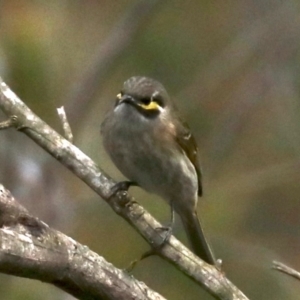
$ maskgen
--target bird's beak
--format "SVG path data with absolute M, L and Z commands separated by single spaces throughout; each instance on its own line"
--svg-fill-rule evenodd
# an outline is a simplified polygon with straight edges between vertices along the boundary
M 134 101 L 133 97 L 129 95 L 124 94 L 123 96 L 121 93 L 117 95 L 117 105 L 119 105 L 123 103 L 133 103 Z

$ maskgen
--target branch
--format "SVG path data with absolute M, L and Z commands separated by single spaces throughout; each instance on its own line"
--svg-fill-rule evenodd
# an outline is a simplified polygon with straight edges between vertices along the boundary
M 64 137 L 71 143 L 73 143 L 73 136 L 71 128 L 67 118 L 65 110 L 63 106 L 59 108 L 57 108 L 58 115 L 60 119 L 62 126 L 64 134 Z
M 273 261 L 273 263 L 272 268 L 276 270 L 286 274 L 299 280 L 300 280 L 300 273 L 294 269 L 282 263 L 277 261 Z
M 11 116 L 10 118 L 2 122 L 0 122 L 0 130 L 2 130 L 10 128 L 15 127 L 17 119 L 15 116 Z
M 0 271 L 7 274 L 15 275 L 39 280 L 53 284 L 65 291 L 80 299 L 142 299 L 163 300 L 164 298 L 122 270 L 116 268 L 101 257 L 84 246 L 58 231 L 52 229 L 47 225 L 29 214 L 27 210 L 16 201 L 9 192 L 0 183 Z
M 216 298 L 229 300 L 238 299 L 247 299 L 247 297 L 240 291 L 225 277 L 224 273 L 213 266 L 207 264 L 195 255 L 173 236 L 160 247 L 164 240 L 164 233 L 156 230 L 161 224 L 154 219 L 145 209 L 136 202 L 126 192 L 120 192 L 111 198 L 111 189 L 116 183 L 107 175 L 88 157 L 77 148 L 57 133 L 33 113 L 10 89 L 5 83 L 0 81 L 0 107 L 7 116 L 16 116 L 18 121 L 16 127 L 27 135 L 81 179 L 110 205 L 116 213 L 122 216 L 152 247 L 158 255 L 167 260 L 200 285 Z

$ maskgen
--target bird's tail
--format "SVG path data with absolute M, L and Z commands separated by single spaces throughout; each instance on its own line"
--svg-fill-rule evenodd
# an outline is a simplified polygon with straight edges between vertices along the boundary
M 196 212 L 195 212 L 186 217 L 181 215 L 182 222 L 184 226 L 185 230 L 194 253 L 209 264 L 214 265 L 216 264 L 216 260 L 210 247 L 204 235 L 204 233 L 199 219 Z

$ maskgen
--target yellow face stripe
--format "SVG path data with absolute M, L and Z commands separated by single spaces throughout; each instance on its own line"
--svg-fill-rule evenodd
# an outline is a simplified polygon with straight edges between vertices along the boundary
M 122 93 L 119 93 L 119 95 L 118 93 L 116 97 L 119 101 L 122 97 Z
M 151 101 L 148 105 L 141 103 L 137 104 L 141 107 L 146 110 L 160 110 L 160 107 L 158 103 L 154 101 Z

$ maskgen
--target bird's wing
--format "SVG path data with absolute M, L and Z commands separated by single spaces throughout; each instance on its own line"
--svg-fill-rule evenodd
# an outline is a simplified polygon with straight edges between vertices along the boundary
M 201 170 L 198 158 L 198 150 L 195 138 L 192 134 L 190 129 L 186 122 L 182 121 L 178 116 L 177 120 L 179 120 L 177 125 L 175 125 L 176 131 L 176 140 L 178 144 L 179 144 L 181 148 L 190 160 L 194 166 L 197 174 L 198 180 L 198 195 L 201 196 L 202 194 L 202 177 Z

